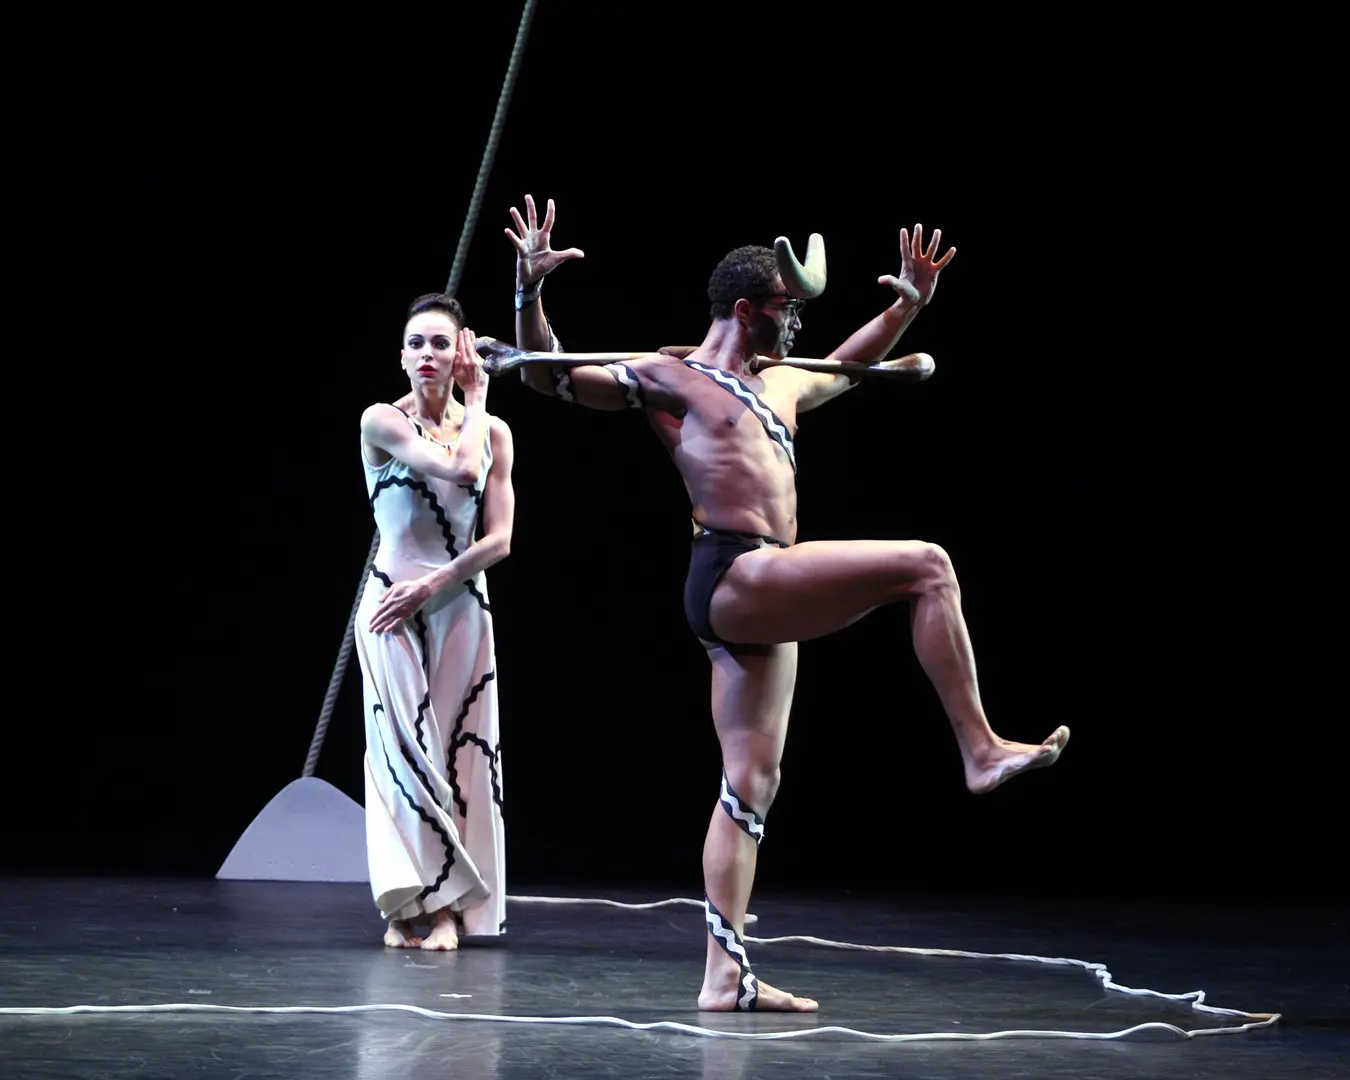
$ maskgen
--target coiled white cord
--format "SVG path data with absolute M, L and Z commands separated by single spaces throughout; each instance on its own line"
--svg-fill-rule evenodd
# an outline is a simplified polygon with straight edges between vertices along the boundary
M 875 1042 L 900 1043 L 928 1041 L 986 1041 L 1015 1038 L 1117 1040 L 1148 1031 L 1163 1032 L 1188 1039 L 1206 1035 L 1235 1034 L 1275 1025 L 1282 1018 L 1279 1013 L 1254 1013 L 1206 1005 L 1204 990 L 1175 994 L 1118 985 L 1104 964 L 1076 959 L 1013 953 L 986 953 L 946 949 L 860 944 L 803 935 L 791 935 L 767 938 L 745 937 L 745 942 L 763 945 L 801 943 L 848 950 L 988 960 L 993 959 L 1082 968 L 1092 974 L 1106 990 L 1188 1004 L 1198 1013 L 1242 1019 L 1242 1023 L 1190 1030 L 1166 1022 L 1146 1022 L 1112 1032 L 1018 1029 L 985 1033 L 947 1032 L 890 1034 L 870 1032 L 839 1026 L 817 1026 L 767 1032 L 748 1032 L 714 1029 L 672 1021 L 636 1022 L 617 1017 L 594 1015 L 555 1017 L 446 1012 L 406 1004 L 386 1003 L 339 1006 L 236 1006 L 199 1003 L 175 1003 L 144 1005 L 78 1005 L 59 1007 L 0 1007 L 0 1016 L 67 1016 L 93 1014 L 204 1013 L 265 1014 L 348 1014 L 374 1012 L 406 1012 L 431 1019 L 534 1025 L 582 1025 L 615 1027 L 636 1031 L 664 1031 L 720 1039 L 768 1041 L 844 1035 Z M 703 907 L 702 901 L 683 897 L 644 903 L 627 903 L 600 898 L 508 896 L 511 902 L 567 905 L 596 904 L 634 910 L 646 910 L 675 905 Z

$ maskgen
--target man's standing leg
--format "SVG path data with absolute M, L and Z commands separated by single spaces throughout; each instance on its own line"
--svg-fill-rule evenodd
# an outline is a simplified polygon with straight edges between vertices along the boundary
M 786 1011 L 815 1011 L 819 1006 L 814 1000 L 796 997 L 758 981 L 743 947 L 744 919 L 749 904 L 765 817 L 775 797 L 796 676 L 797 644 L 793 643 L 731 651 L 719 646 L 707 646 L 712 667 L 712 712 L 722 751 L 724 772 L 718 802 L 713 812 L 703 854 L 708 931 L 705 976 L 698 1004 L 704 1010 L 752 1009 Z

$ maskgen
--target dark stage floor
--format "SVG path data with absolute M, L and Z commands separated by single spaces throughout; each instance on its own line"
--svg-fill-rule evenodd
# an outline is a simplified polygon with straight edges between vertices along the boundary
M 1154 1022 L 1191 1030 L 1241 1024 L 1241 1018 L 1200 1014 L 1184 1004 L 1106 991 L 1084 968 L 1021 961 L 867 953 L 800 943 L 750 946 L 761 978 L 822 1000 L 816 1017 L 699 1013 L 693 1006 L 702 966 L 702 913 L 690 906 L 635 912 L 596 906 L 510 903 L 506 939 L 445 954 L 385 950 L 366 886 L 168 880 L 6 879 L 0 915 L 0 1008 L 176 1003 L 271 1007 L 402 1003 L 440 1012 L 543 1017 L 615 1017 L 638 1023 L 669 1022 L 734 1033 L 806 1032 L 806 1036 L 776 1041 L 727 1039 L 675 1030 L 635 1031 L 616 1026 L 439 1019 L 409 1012 L 0 1015 L 0 1074 L 9 1079 L 49 1077 L 474 1077 L 865 1078 L 1139 1077 L 1312 1078 L 1350 1076 L 1350 959 L 1343 913 L 1326 908 L 1221 910 L 1161 904 L 896 897 L 842 902 L 770 896 L 757 899 L 755 937 L 803 934 L 854 942 L 1059 957 L 1101 962 L 1122 985 L 1174 993 L 1203 989 L 1210 1006 L 1283 1015 L 1275 1027 L 1189 1039 L 1154 1027 L 1112 1042 L 1039 1036 L 984 1041 L 874 1042 L 821 1027 L 844 1027 L 872 1033 L 1115 1032 Z M 631 901 L 662 899 L 670 893 L 609 892 L 591 885 L 584 894 Z

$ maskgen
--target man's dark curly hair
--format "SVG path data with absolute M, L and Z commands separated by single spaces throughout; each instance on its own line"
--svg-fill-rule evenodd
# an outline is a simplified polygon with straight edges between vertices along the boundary
M 746 245 L 731 251 L 719 262 L 709 281 L 708 296 L 711 302 L 711 318 L 715 320 L 730 317 L 735 301 L 741 298 L 752 299 L 765 298 L 773 293 L 778 275 L 777 259 L 773 250 L 764 246 Z
M 429 293 L 418 297 L 409 306 L 405 323 L 417 315 L 426 311 L 439 311 L 449 316 L 455 323 L 458 328 L 463 329 L 465 324 L 464 310 L 457 299 L 442 293 Z

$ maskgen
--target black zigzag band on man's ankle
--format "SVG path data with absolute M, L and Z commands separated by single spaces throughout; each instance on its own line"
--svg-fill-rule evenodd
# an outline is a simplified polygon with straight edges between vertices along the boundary
M 709 932 L 738 965 L 738 989 L 735 1011 L 755 1011 L 759 993 L 758 980 L 751 969 L 742 938 L 707 898 L 705 893 L 705 919 Z
M 737 825 L 753 838 L 757 845 L 761 843 L 764 835 L 764 822 L 762 817 L 746 806 L 729 784 L 725 771 L 723 770 L 721 783 L 720 804 Z

